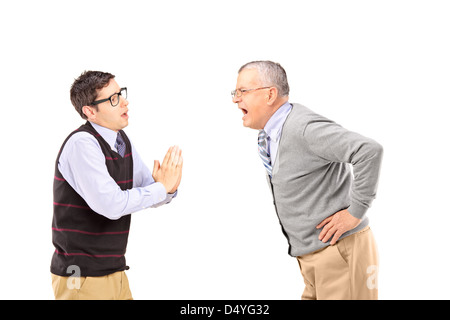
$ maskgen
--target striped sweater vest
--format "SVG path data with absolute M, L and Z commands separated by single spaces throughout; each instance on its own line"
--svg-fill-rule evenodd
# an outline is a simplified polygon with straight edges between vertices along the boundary
M 88 121 L 68 136 L 62 146 L 56 160 L 53 192 L 54 196 L 52 230 L 52 239 L 56 250 L 53 255 L 50 269 L 53 274 L 64 276 L 70 276 L 74 270 L 79 270 L 79 276 L 102 276 L 128 269 L 126 265 L 125 254 L 128 238 L 131 215 L 126 215 L 116 220 L 111 220 L 93 211 L 84 200 L 65 180 L 58 169 L 59 158 L 66 143 L 72 135 L 82 131 L 92 134 L 98 141 L 105 157 L 105 163 L 109 173 L 122 190 L 131 189 L 133 184 L 133 165 L 130 141 L 121 129 L 120 133 L 126 143 L 126 150 L 123 158 L 116 152 L 112 150 L 110 146 L 98 133 Z

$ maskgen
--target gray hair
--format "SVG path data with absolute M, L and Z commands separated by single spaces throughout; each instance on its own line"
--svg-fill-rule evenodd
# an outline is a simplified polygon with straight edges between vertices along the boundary
M 278 63 L 270 61 L 253 61 L 243 65 L 239 70 L 238 73 L 245 69 L 257 69 L 259 74 L 260 80 L 262 81 L 262 85 L 267 86 L 273 86 L 277 88 L 280 96 L 283 97 L 289 95 L 289 86 L 286 73 L 283 67 Z

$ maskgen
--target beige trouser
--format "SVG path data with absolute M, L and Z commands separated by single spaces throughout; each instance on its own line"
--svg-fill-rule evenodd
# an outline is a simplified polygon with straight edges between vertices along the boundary
M 98 277 L 65 277 L 52 274 L 52 284 L 56 301 L 57 300 L 131 300 L 133 299 L 130 291 L 128 279 L 124 271 L 120 271 L 109 275 Z
M 334 300 L 378 300 L 378 285 L 377 281 L 378 271 L 378 260 L 376 244 L 371 229 L 367 227 L 359 232 L 339 240 L 335 245 L 326 247 L 309 254 L 297 257 L 304 280 L 305 284 L 305 288 L 302 297 L 303 300 L 323 300 L 327 299 Z

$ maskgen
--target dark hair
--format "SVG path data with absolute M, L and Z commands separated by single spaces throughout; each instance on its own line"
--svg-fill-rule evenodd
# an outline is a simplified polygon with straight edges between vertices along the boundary
M 116 77 L 110 73 L 103 72 L 99 71 L 85 71 L 75 80 L 71 87 L 70 94 L 70 98 L 72 103 L 76 110 L 80 115 L 83 119 L 87 119 L 86 115 L 82 111 L 83 106 L 89 106 L 97 99 L 98 91 L 108 85 L 109 81 Z M 96 108 L 98 106 L 93 106 Z

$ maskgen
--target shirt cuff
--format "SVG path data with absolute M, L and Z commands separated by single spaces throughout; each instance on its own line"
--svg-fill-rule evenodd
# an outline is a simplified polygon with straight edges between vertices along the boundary
M 165 188 L 163 184 L 159 182 L 154 182 L 156 183 L 151 184 L 155 197 L 154 198 L 156 203 L 158 203 L 164 201 L 167 197 L 167 193 Z
M 168 198 L 172 198 L 171 199 L 176 197 L 177 195 L 178 190 L 177 190 L 173 193 L 168 193 L 167 196 Z

